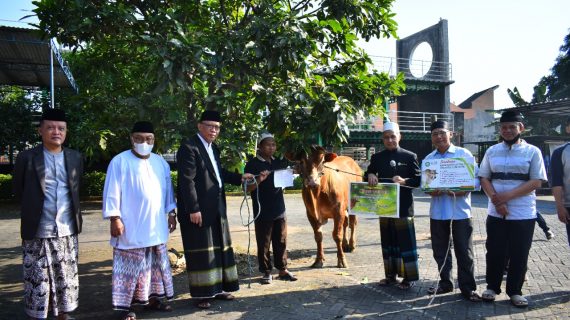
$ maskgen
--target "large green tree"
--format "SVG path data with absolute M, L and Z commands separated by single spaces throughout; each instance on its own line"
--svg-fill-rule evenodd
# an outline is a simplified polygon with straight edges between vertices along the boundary
M 203 109 L 217 109 L 226 116 L 222 137 L 232 155 L 245 156 L 244 151 L 252 148 L 256 133 L 263 128 L 276 134 L 281 145 L 290 150 L 303 146 L 320 136 L 323 144 L 335 146 L 347 141 L 349 122 L 358 114 L 380 114 L 386 98 L 399 94 L 403 87 L 402 76 L 395 79 L 370 69 L 371 59 L 355 44 L 359 38 L 392 37 L 396 35 L 396 26 L 391 10 L 392 0 L 310 0 L 238 1 L 217 0 L 205 1 L 92 1 L 44 0 L 34 1 L 41 31 L 77 52 L 86 74 L 101 73 L 102 78 L 78 81 L 82 89 L 82 103 L 92 94 L 92 102 L 75 107 L 88 110 L 83 114 L 100 119 L 91 141 L 103 136 L 105 144 L 126 129 L 114 127 L 139 117 L 148 116 L 159 122 L 165 139 L 164 149 L 174 148 L 179 138 L 195 128 L 196 118 Z M 106 83 L 111 88 L 107 93 L 102 90 Z

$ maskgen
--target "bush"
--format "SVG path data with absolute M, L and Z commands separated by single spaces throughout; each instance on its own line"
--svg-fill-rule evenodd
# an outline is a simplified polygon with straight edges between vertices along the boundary
M 82 186 L 80 192 L 81 196 L 98 197 L 102 196 L 105 182 L 106 173 L 98 171 L 91 172 L 85 173 L 82 179 Z
M 11 199 L 13 198 L 12 185 L 12 176 L 9 174 L 0 174 L 0 199 Z
M 176 192 L 178 176 L 178 172 L 176 171 L 170 171 L 170 174 L 172 183 L 174 190 L 175 194 Z

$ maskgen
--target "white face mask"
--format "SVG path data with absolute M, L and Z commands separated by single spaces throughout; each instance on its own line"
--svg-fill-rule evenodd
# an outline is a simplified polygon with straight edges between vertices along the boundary
M 153 146 L 152 144 L 150 145 L 145 142 L 143 143 L 134 143 L 134 149 L 136 152 L 137 153 L 142 156 L 146 156 L 150 154 L 153 148 Z

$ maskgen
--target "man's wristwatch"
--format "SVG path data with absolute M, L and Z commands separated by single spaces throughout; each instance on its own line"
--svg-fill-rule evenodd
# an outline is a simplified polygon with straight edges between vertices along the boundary
M 168 214 L 169 217 L 176 217 L 176 213 L 174 210 L 170 212 Z

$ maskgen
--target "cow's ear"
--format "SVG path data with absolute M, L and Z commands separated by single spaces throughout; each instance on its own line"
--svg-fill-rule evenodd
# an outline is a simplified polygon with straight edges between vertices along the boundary
M 326 153 L 325 156 L 324 162 L 330 162 L 334 160 L 336 157 L 337 159 L 337 154 L 335 153 Z

